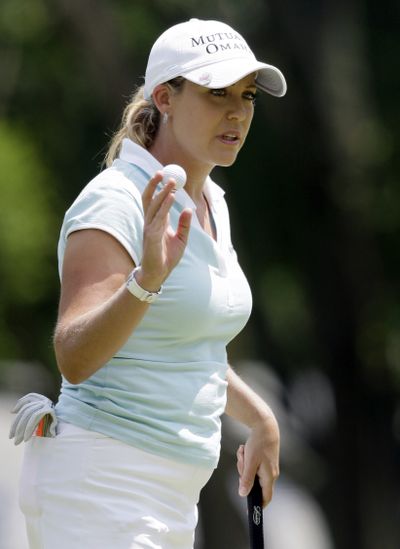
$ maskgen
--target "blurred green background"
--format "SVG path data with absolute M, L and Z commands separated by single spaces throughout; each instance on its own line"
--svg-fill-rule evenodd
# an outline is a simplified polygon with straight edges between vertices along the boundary
M 398 151 L 400 128 L 400 28 L 400 4 L 392 0 L 317 1 L 247 0 L 162 0 L 1 0 L 0 13 L 0 389 L 18 394 L 38 389 L 55 398 L 60 384 L 51 344 L 59 291 L 55 248 L 64 211 L 87 182 L 98 173 L 110 136 L 118 125 L 122 110 L 135 85 L 142 83 L 148 52 L 156 37 L 168 26 L 192 17 L 225 20 L 245 36 L 258 57 L 280 67 L 288 80 L 288 94 L 282 99 L 259 95 L 252 130 L 235 166 L 226 170 L 215 169 L 214 178 L 225 188 L 231 212 L 233 241 L 254 293 L 254 312 L 247 328 L 231 346 L 230 355 L 233 365 L 257 364 L 267 391 L 274 391 L 283 431 L 282 476 L 308 492 L 325 518 L 332 546 L 338 549 L 397 549 L 400 537 L 400 283 L 400 158 Z M 234 529 L 213 525 L 213 503 L 220 481 L 218 475 L 205 493 L 203 547 L 235 549 L 246 546 Z M 222 458 L 222 474 L 235 464 L 232 452 Z M 292 549 L 282 542 L 277 549 Z

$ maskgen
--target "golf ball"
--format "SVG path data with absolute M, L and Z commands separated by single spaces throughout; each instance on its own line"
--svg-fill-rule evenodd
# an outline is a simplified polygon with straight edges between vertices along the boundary
M 184 187 L 186 180 L 186 172 L 180 165 L 171 164 L 164 167 L 162 171 L 163 173 L 163 178 L 162 183 L 165 185 L 171 177 L 176 181 L 176 189 L 178 190 Z

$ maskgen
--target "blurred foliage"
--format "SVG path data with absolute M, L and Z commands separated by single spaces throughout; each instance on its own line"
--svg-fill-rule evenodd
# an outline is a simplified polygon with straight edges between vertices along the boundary
M 54 213 L 56 200 L 50 177 L 46 170 L 35 146 L 30 140 L 30 135 L 21 128 L 13 127 L 9 122 L 0 120 L 0 163 L 2 167 L 2 176 L 0 180 L 0 190 L 2 198 L 0 205 L 0 305 L 0 356 L 9 358 L 34 357 L 36 352 L 42 355 L 43 349 L 38 348 L 39 340 L 49 340 L 49 328 L 40 315 L 34 315 L 49 299 L 49 292 L 53 301 L 56 289 L 54 278 L 54 254 L 58 228 L 58 221 Z M 28 339 L 36 342 L 34 350 L 25 347 Z
M 327 376 L 335 398 L 337 419 L 331 430 L 310 441 L 330 472 L 317 496 L 327 514 L 339 549 L 393 549 L 398 543 L 397 526 L 388 519 L 399 506 L 399 494 L 400 292 L 400 157 L 398 153 L 400 122 L 398 57 L 400 53 L 399 3 L 387 0 L 378 4 L 372 0 L 349 3 L 328 1 L 290 2 L 251 0 L 236 1 L 151 0 L 2 0 L 0 7 L 0 192 L 0 360 L 40 360 L 58 380 L 50 340 L 57 309 L 58 285 L 55 250 L 63 212 L 85 183 L 98 172 L 111 133 L 116 129 L 124 105 L 136 85 L 142 83 L 148 51 L 157 35 L 167 26 L 191 17 L 224 19 L 244 34 L 258 56 L 282 68 L 288 80 L 288 95 L 282 100 L 260 95 L 252 130 L 236 165 L 228 170 L 215 170 L 215 178 L 228 192 L 234 241 L 254 294 L 254 313 L 246 331 L 231 346 L 232 361 L 245 357 L 267 361 L 288 387 L 299 374 L 315 369 Z M 386 502 L 377 510 L 374 501 Z
M 51 252 L 57 228 L 53 208 L 54 200 L 50 178 L 43 167 L 33 143 L 30 143 L 23 132 L 12 128 L 6 123 L 0 125 L 0 161 L 5 174 L 1 181 L 0 230 L 1 276 L 4 282 L 1 289 L 12 295 L 12 302 L 32 304 L 41 300 L 48 290 L 50 271 L 49 267 L 54 261 Z

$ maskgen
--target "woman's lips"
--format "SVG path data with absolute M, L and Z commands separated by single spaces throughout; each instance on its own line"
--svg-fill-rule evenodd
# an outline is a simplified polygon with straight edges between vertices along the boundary
M 218 139 L 225 144 L 230 145 L 236 145 L 240 143 L 240 135 L 236 132 L 225 132 L 225 133 L 218 135 Z

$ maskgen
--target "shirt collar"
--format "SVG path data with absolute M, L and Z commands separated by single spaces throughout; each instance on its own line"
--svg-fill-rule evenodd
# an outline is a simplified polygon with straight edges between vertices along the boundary
M 151 177 L 157 170 L 162 170 L 163 166 L 148 150 L 137 144 L 128 138 L 124 138 L 121 147 L 119 155 L 120 159 L 129 163 L 137 165 Z M 219 186 L 208 176 L 205 182 L 204 191 L 206 197 L 210 204 L 213 205 L 224 197 L 225 191 Z M 184 189 L 176 191 L 175 200 L 184 207 L 196 208 L 194 203 Z M 145 189 L 139 189 L 142 191 Z

